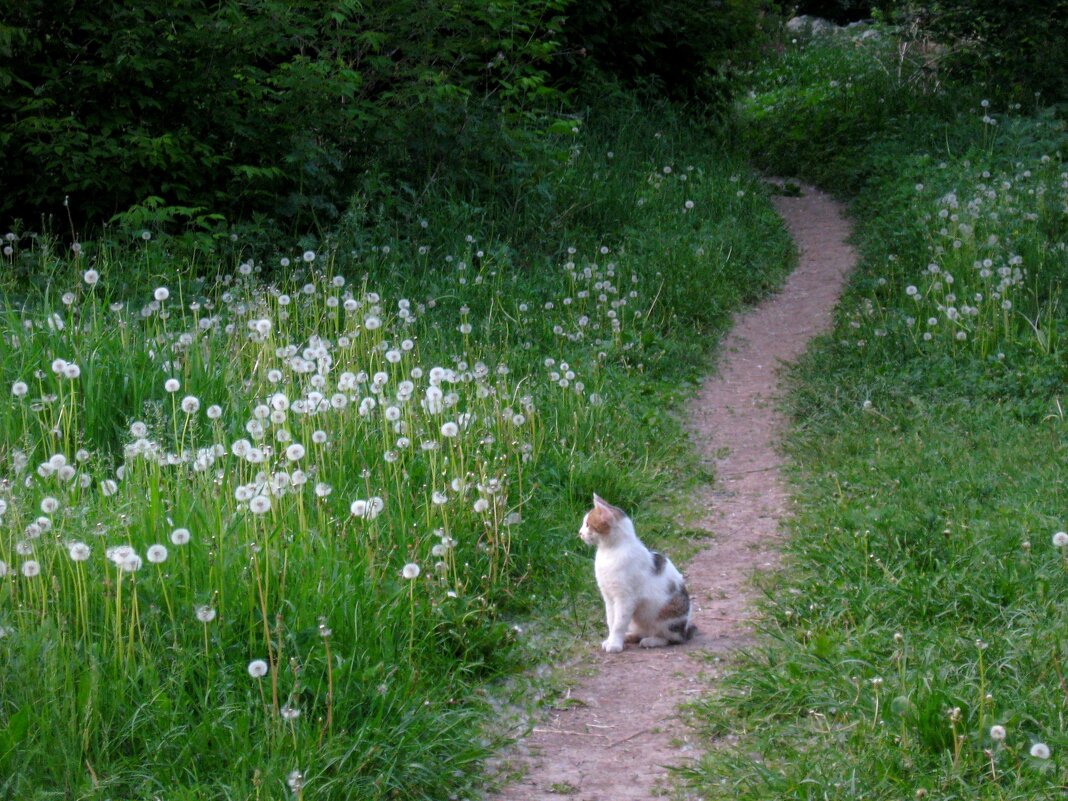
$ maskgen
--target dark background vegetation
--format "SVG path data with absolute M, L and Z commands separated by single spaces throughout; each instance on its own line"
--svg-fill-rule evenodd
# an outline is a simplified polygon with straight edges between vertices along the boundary
M 110 0 L 26 0 L 7 6 L 0 20 L 0 139 L 4 192 L 0 194 L 0 219 L 35 225 L 42 214 L 66 218 L 65 198 L 77 228 L 100 225 L 133 207 L 134 213 L 118 219 L 146 226 L 179 222 L 209 229 L 233 220 L 256 220 L 293 231 L 329 225 L 353 205 L 379 209 L 385 215 L 410 215 L 429 192 L 475 204 L 492 200 L 516 207 L 547 194 L 542 177 L 568 155 L 570 136 L 592 101 L 626 92 L 685 101 L 700 109 L 723 109 L 740 68 L 764 45 L 773 44 L 775 19 L 797 12 L 821 15 L 841 22 L 874 16 L 907 22 L 951 47 L 949 65 L 1014 92 L 1041 90 L 1051 100 L 1065 96 L 1068 0 L 905 3 L 897 0 L 813 0 L 795 5 L 753 0 L 519 0 L 507 4 L 482 0 L 318 3 L 314 0 L 148 0 L 134 4 Z

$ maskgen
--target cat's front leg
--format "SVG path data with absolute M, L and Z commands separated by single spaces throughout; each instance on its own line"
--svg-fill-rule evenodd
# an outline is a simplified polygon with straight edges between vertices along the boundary
M 625 636 L 632 621 L 636 606 L 635 601 L 628 600 L 617 600 L 613 605 L 613 614 L 608 638 L 602 644 L 602 649 L 609 653 L 617 653 L 623 650 Z
M 611 631 L 614 619 L 614 603 L 611 597 L 606 594 L 603 594 L 603 598 L 605 606 L 606 624 L 609 634 Z

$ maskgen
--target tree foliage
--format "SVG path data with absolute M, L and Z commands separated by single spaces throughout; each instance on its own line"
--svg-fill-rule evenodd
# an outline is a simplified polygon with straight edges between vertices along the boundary
M 255 209 L 292 217 L 329 215 L 378 170 L 415 185 L 452 165 L 457 179 L 495 177 L 504 162 L 522 158 L 531 113 L 559 104 L 559 93 L 547 85 L 545 66 L 556 49 L 564 0 L 520 0 L 513 2 L 393 0 L 383 3 L 272 0 L 209 2 L 205 0 L 83 1 L 26 0 L 9 8 L 0 31 L 0 134 L 7 191 L 0 198 L 0 215 L 57 208 L 67 194 L 84 215 L 103 219 L 154 194 L 170 202 L 240 213 Z

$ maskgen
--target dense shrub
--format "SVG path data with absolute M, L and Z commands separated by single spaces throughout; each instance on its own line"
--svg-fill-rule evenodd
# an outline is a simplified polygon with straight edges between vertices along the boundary
M 397 0 L 388 4 L 276 0 L 208 2 L 204 0 L 150 0 L 135 4 L 106 0 L 82 3 L 29 0 L 10 7 L 0 28 L 0 145 L 4 153 L 5 192 L 0 199 L 0 217 L 58 210 L 66 194 L 75 212 L 93 219 L 105 218 L 153 195 L 167 203 L 243 214 L 253 209 L 300 219 L 331 217 L 353 192 L 386 184 L 417 187 L 446 172 L 454 182 L 497 186 L 518 175 L 544 139 L 530 123 L 531 112 L 553 107 L 560 97 L 546 85 L 545 65 L 555 51 L 564 0 L 523 0 L 505 5 L 468 0 L 447 3 Z
M 1068 1 L 1060 0 L 931 0 L 927 2 L 892 2 L 885 5 L 896 10 L 898 16 L 914 21 L 921 31 L 949 47 L 946 65 L 983 80 L 1003 90 L 1042 93 L 1047 100 L 1059 101 L 1068 97 Z
M 711 3 L 694 0 L 590 0 L 571 5 L 563 35 L 566 53 L 563 77 L 573 85 L 598 85 L 605 74 L 627 86 L 643 86 L 675 98 L 698 98 L 704 101 L 720 101 L 729 93 L 738 65 L 753 53 L 765 18 L 763 0 L 727 0 Z

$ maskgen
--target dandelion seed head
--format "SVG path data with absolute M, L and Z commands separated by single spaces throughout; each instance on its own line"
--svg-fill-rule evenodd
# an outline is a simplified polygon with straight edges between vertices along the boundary
M 206 624 L 212 622 L 216 617 L 216 610 L 207 605 L 201 605 L 195 608 L 196 619 L 201 622 Z
M 267 674 L 268 670 L 268 665 L 266 661 L 262 659 L 255 659 L 250 661 L 247 668 L 249 675 L 253 678 L 260 678 Z
M 1051 751 L 1047 744 L 1040 742 L 1036 742 L 1031 747 L 1029 752 L 1032 757 L 1037 759 L 1044 760 L 1050 759 Z

